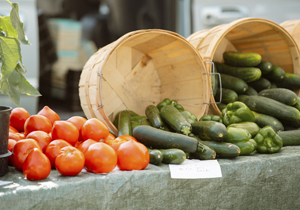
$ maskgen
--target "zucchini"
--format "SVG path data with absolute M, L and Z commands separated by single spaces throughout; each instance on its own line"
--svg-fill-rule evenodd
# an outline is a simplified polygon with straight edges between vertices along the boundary
M 183 163 L 186 159 L 186 153 L 183 151 L 179 149 L 173 148 L 169 149 L 163 149 L 159 150 L 161 151 L 163 155 L 163 159 L 162 162 L 166 164 L 179 164 Z
M 144 118 L 148 118 L 145 116 L 132 116 L 130 117 L 131 121 L 135 121 L 141 123 Z
M 227 51 L 223 53 L 223 57 L 226 64 L 233 66 L 240 67 L 251 67 L 256 66 L 261 63 L 261 55 L 257 53 L 247 53 L 241 52 Z
M 156 165 L 160 165 L 162 163 L 163 159 L 163 155 L 161 151 L 157 149 L 152 149 L 148 148 L 150 159 L 149 163 Z
M 292 73 L 285 73 L 285 76 L 283 80 L 279 83 L 276 84 L 280 87 L 291 89 L 291 90 L 300 89 L 300 75 L 299 75 Z
M 248 87 L 247 83 L 241 79 L 237 77 L 225 74 L 219 74 L 221 75 L 222 87 L 222 88 L 229 89 L 230 89 L 236 92 L 237 93 L 243 93 L 247 91 Z
M 238 99 L 238 95 L 234 90 L 222 88 L 222 97 L 221 102 L 226 104 L 231 103 L 237 100 Z M 217 97 L 220 97 L 220 88 L 218 88 L 217 91 Z
M 140 142 L 146 146 L 149 147 L 156 149 L 164 149 L 177 148 L 183 150 L 184 152 L 193 153 L 204 150 L 204 146 L 203 145 L 198 143 L 198 142 L 195 138 L 191 137 L 178 133 L 174 133 L 155 128 L 154 128 L 150 126 L 141 125 L 136 127 L 135 127 L 133 131 L 133 136 Z
M 193 133 L 198 136 L 201 140 L 205 140 L 222 141 L 226 138 L 227 132 L 226 126 L 223 124 L 218 122 L 212 121 L 199 121 L 192 123 L 192 125 Z
M 261 96 L 273 99 L 280 102 L 285 104 L 288 105 L 292 106 L 296 104 L 297 102 L 297 95 L 292 91 L 288 89 L 284 88 L 275 88 L 271 89 L 267 89 L 260 91 L 258 95 Z
M 187 135 L 192 132 L 192 127 L 190 123 L 187 120 L 180 112 L 180 111 L 175 108 L 175 107 L 171 105 L 167 105 L 163 107 L 162 108 L 160 111 L 160 115 L 164 122 L 177 132 Z
M 219 78 L 217 74 L 212 74 L 211 77 L 211 83 L 213 94 L 214 97 L 217 93 L 217 89 L 219 85 Z M 217 69 L 215 67 L 215 73 L 217 73 Z
M 145 113 L 149 121 L 153 128 L 154 127 L 160 129 L 164 129 L 164 124 L 160 116 L 160 113 L 157 107 L 153 105 L 148 105 L 145 110 Z
M 205 150 L 201 152 L 191 153 L 190 156 L 191 159 L 209 160 L 212 160 L 216 158 L 216 154 L 215 150 L 214 150 L 211 148 L 205 145 L 204 146 Z
M 238 156 L 239 156 L 240 152 L 240 148 L 237 146 L 231 143 L 222 142 L 210 141 L 204 141 L 200 140 L 199 142 L 213 149 L 216 153 L 216 157 L 219 158 L 234 158 Z
M 272 70 L 272 64 L 270 62 L 266 61 L 260 61 L 262 62 L 258 65 L 256 67 L 260 69 L 262 73 L 262 75 L 264 75 L 268 73 Z
M 287 131 L 296 130 L 299 128 L 289 125 L 283 125 L 284 127 L 284 131 Z
M 140 125 L 141 124 L 137 121 L 132 121 L 131 119 L 131 126 L 132 130 L 136 127 Z
M 258 92 L 262 91 L 260 90 L 269 89 L 271 86 L 271 82 L 267 79 L 263 77 L 262 77 L 256 81 L 249 83 L 248 85 L 255 89 Z
M 113 121 L 113 123 L 116 128 L 118 128 L 118 125 L 119 115 L 121 111 L 119 111 L 116 115 Z M 136 116 L 140 116 L 138 114 L 131 110 L 127 110 L 130 114 L 131 117 Z
M 279 131 L 278 134 L 281 138 L 283 143 L 283 146 L 289 146 L 300 145 L 300 130 L 292 130 L 290 131 Z
M 297 103 L 293 106 L 300 111 L 300 97 L 297 97 Z
M 256 123 L 252 122 L 243 122 L 239 123 L 235 123 L 228 126 L 227 128 L 232 127 L 238 128 L 242 128 L 246 130 L 251 134 L 252 138 L 254 138 L 258 132 L 259 132 L 260 128 Z
M 270 88 L 277 88 L 279 87 L 275 84 L 277 83 L 271 82 L 271 84 Z
M 271 71 L 267 74 L 263 76 L 270 80 L 275 82 L 279 82 L 283 80 L 285 77 L 285 71 L 280 67 L 273 64 L 272 67 Z
M 248 83 L 254 81 L 258 80 L 261 76 L 261 72 L 259 68 L 251 67 L 235 67 L 224 64 L 223 63 L 215 62 L 215 66 L 217 67 L 219 73 L 227 74 L 230 75 L 235 76 L 243 80 Z
M 130 116 L 130 112 L 126 110 L 124 110 L 119 113 L 118 126 L 118 136 L 124 135 L 128 135 L 132 136 L 132 130 Z
M 249 86 L 248 87 L 248 88 L 246 92 L 243 94 L 248 95 L 258 95 L 258 93 L 253 87 Z
M 252 111 L 255 117 L 255 123 L 261 128 L 266 127 L 264 126 L 271 125 L 276 131 L 283 130 L 284 130 L 284 126 L 283 125 L 279 120 L 274 117 L 267 115 L 259 113 Z
M 217 103 L 217 106 L 222 113 L 222 110 L 227 107 L 227 105 L 222 103 Z

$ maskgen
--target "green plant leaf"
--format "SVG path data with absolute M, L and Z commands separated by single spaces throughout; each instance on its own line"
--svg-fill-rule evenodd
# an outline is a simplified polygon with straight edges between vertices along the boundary
M 27 37 L 25 33 L 24 26 L 24 25 L 20 18 L 19 13 L 19 8 L 17 3 L 12 3 L 12 9 L 10 13 L 10 16 L 13 28 L 17 30 L 18 38 L 19 39 L 21 43 L 30 45 L 30 44 Z
M 6 16 L 4 17 L 0 17 L 0 31 L 4 31 L 6 34 L 5 38 L 6 37 L 13 37 L 17 39 L 18 37 L 17 30 L 13 28 L 11 21 L 10 16 Z

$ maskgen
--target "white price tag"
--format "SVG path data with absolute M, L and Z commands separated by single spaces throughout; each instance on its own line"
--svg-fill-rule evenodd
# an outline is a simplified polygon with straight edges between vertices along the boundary
M 1 181 L 0 179 L 0 186 L 1 186 L 13 183 L 12 181 Z
M 191 179 L 210 178 L 217 178 L 222 177 L 221 169 L 219 164 L 217 160 L 190 160 L 186 159 L 182 164 L 178 165 L 173 164 L 169 164 L 171 178 L 176 179 Z

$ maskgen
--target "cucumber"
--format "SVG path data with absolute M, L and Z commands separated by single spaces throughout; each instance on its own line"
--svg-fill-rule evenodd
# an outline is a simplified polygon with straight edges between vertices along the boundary
M 262 73 L 262 75 L 264 75 L 268 73 L 272 70 L 272 64 L 270 62 L 266 61 L 260 61 L 262 62 L 258 65 L 256 67 L 260 69 Z
M 238 98 L 237 102 L 238 101 L 240 101 L 244 103 L 244 99 L 245 101 L 247 99 L 249 95 L 239 95 Z
M 293 106 L 300 111 L 300 97 L 297 97 L 297 103 Z
M 251 67 L 256 66 L 261 63 L 261 55 L 257 53 L 248 53 L 240 52 L 228 51 L 223 53 L 223 57 L 226 64 L 233 66 L 240 67 Z
M 131 121 L 135 121 L 141 123 L 144 118 L 148 118 L 145 116 L 132 116 L 130 117 Z
M 275 84 L 277 83 L 271 82 L 271 84 L 270 88 L 277 88 L 279 87 Z
M 243 94 L 248 95 L 258 95 L 258 93 L 253 87 L 249 86 L 248 87 L 248 88 L 246 92 Z
M 270 125 L 277 131 L 284 130 L 284 126 L 283 125 L 279 120 L 274 117 L 267 115 L 259 113 L 252 111 L 255 117 L 255 123 L 261 128 L 266 127 L 264 126 Z
M 146 146 L 149 147 L 156 149 L 164 149 L 177 148 L 183 150 L 184 152 L 193 153 L 204 150 L 204 146 L 203 145 L 198 143 L 198 142 L 195 138 L 191 137 L 178 133 L 174 133 L 155 128 L 154 128 L 150 126 L 141 125 L 136 127 L 135 127 L 133 131 L 133 136 L 140 142 Z
M 162 163 L 163 159 L 163 155 L 161 151 L 157 149 L 152 149 L 148 148 L 149 153 L 150 157 L 150 159 L 149 163 L 156 165 L 160 165 Z
M 241 79 L 237 77 L 225 74 L 219 74 L 221 75 L 222 87 L 222 88 L 226 89 L 230 89 L 236 92 L 237 93 L 241 94 L 247 91 L 248 87 L 247 83 Z
M 216 157 L 219 158 L 235 158 L 235 157 L 239 156 L 240 152 L 240 148 L 237 146 L 233 144 L 224 142 L 208 141 L 204 141 L 200 140 L 199 142 L 213 149 L 216 153 Z
M 227 105 L 222 103 L 217 103 L 217 106 L 222 113 L 222 111 L 225 107 L 226 108 Z
M 164 124 L 160 116 L 160 113 L 157 107 L 153 105 L 148 105 L 145 110 L 145 113 L 151 125 L 156 128 L 163 129 L 164 129 Z
M 275 88 L 271 89 L 267 89 L 260 91 L 258 95 L 261 96 L 273 99 L 280 102 L 285 104 L 288 105 L 292 106 L 296 104 L 297 102 L 297 95 L 292 91 L 288 89 L 284 88 Z
M 212 121 L 199 121 L 192 123 L 192 125 L 193 133 L 198 136 L 201 140 L 205 140 L 222 141 L 226 138 L 227 132 L 226 126 L 223 124 L 218 122 Z
M 283 143 L 283 146 L 289 146 L 300 145 L 300 130 L 292 130 L 290 131 L 279 131 L 278 134 L 281 138 Z
M 280 67 L 273 64 L 272 67 L 271 71 L 267 74 L 263 76 L 270 80 L 275 82 L 279 82 L 283 80 L 285 77 L 285 71 Z
M 160 111 L 160 115 L 164 122 L 177 132 L 187 135 L 192 132 L 192 127 L 190 123 L 187 120 L 174 106 L 170 105 L 165 105 Z
M 193 153 L 190 154 L 190 158 L 193 159 L 208 160 L 212 160 L 216 158 L 216 152 L 211 148 L 205 145 L 204 144 L 204 148 L 205 148 L 203 152 L 199 152 Z
M 221 102 L 225 104 L 231 103 L 237 100 L 238 99 L 238 95 L 235 91 L 228 89 L 222 88 L 222 97 Z M 217 96 L 219 99 L 220 95 L 220 88 L 218 88 L 217 91 Z
M 140 125 L 141 124 L 137 121 L 132 121 L 131 119 L 131 126 L 132 130 L 136 127 Z
M 252 122 L 243 122 L 239 123 L 235 123 L 228 126 L 227 128 L 232 127 L 238 128 L 242 128 L 246 130 L 251 134 L 252 138 L 254 138 L 258 132 L 259 132 L 260 128 L 256 123 Z
M 152 126 L 149 120 L 147 119 L 149 118 L 143 118 L 141 122 L 141 125 Z
M 116 115 L 113 121 L 113 123 L 116 128 L 118 128 L 118 125 L 119 115 L 121 111 L 119 111 Z M 127 110 L 130 114 L 131 117 L 136 116 L 140 116 L 138 114 L 131 110 Z
M 299 128 L 289 125 L 283 125 L 284 127 L 284 131 L 287 131 L 296 130 Z
M 279 83 L 276 84 L 280 87 L 291 89 L 291 90 L 300 89 L 300 75 L 299 75 L 292 73 L 285 73 L 285 76 L 283 80 Z
M 120 112 L 118 122 L 118 136 L 124 135 L 128 135 L 132 136 L 132 130 L 130 116 L 130 112 L 126 110 L 124 110 Z
M 183 163 L 186 159 L 186 155 L 185 152 L 179 149 L 173 148 L 169 149 L 163 149 L 159 150 L 161 151 L 163 155 L 163 159 L 162 162 L 166 164 L 179 164 Z
M 258 93 L 259 92 L 265 89 L 269 89 L 271 86 L 271 82 L 267 79 L 263 77 L 262 77 L 256 81 L 249 83 L 248 85 L 255 89 Z
M 215 66 L 217 67 L 219 73 L 227 74 L 230 75 L 235 76 L 243 80 L 248 83 L 254 81 L 258 80 L 261 76 L 261 71 L 259 68 L 251 67 L 235 67 L 224 64 L 223 63 L 215 62 Z
M 211 77 L 211 83 L 213 92 L 213 96 L 215 96 L 217 93 L 217 89 L 219 85 L 219 76 L 218 78 L 217 74 L 212 74 Z M 215 67 L 215 73 L 217 73 L 217 69 Z

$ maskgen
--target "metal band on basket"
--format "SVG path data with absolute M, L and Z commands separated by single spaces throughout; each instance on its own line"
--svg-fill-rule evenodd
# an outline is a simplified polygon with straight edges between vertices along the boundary
M 7 157 L 13 154 L 8 150 L 7 153 L 0 155 L 0 159 L 1 158 Z
M 97 75 L 100 76 L 100 90 L 101 88 L 100 92 L 101 90 L 100 96 L 100 100 L 101 104 L 99 105 L 98 106 L 97 110 L 98 110 L 104 107 L 103 102 L 103 93 L 102 82 L 103 74 L 97 71 Z

